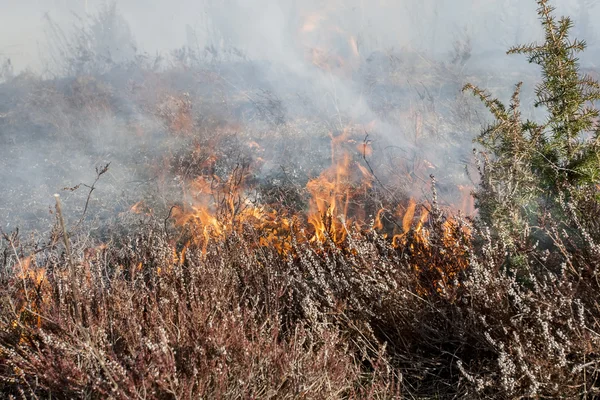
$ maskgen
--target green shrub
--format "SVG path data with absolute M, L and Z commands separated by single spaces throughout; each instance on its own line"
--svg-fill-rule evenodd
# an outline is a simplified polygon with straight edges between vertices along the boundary
M 596 121 L 599 113 L 592 103 L 600 98 L 600 87 L 596 81 L 580 74 L 577 54 L 586 48 L 585 42 L 568 38 L 573 24 L 567 16 L 555 20 L 553 7 L 549 5 L 547 0 L 538 0 L 538 12 L 545 34 L 543 43 L 518 46 L 509 50 L 507 54 L 526 54 L 530 63 L 540 65 L 542 72 L 542 80 L 536 88 L 536 98 L 535 107 L 543 107 L 546 112 L 546 120 L 538 122 L 523 120 L 520 110 L 519 95 L 522 83 L 517 85 L 508 107 L 478 87 L 468 84 L 463 90 L 471 91 L 482 100 L 496 120 L 476 139 L 484 148 L 483 159 L 480 164 L 481 184 L 476 196 L 481 218 L 487 225 L 494 227 L 499 236 L 511 243 L 518 237 L 529 233 L 528 224 L 537 225 L 544 214 L 549 213 L 557 220 L 564 223 L 568 219 L 559 203 L 572 202 L 576 204 L 589 200 L 590 194 L 597 193 L 595 187 L 600 181 L 600 140 Z

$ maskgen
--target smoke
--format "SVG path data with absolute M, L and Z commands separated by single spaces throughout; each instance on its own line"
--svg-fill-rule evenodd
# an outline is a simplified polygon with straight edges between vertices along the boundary
M 379 0 L 375 1 L 355 0 L 304 1 L 288 0 L 181 0 L 175 1 L 155 0 L 150 3 L 142 0 L 120 0 L 115 2 L 120 12 L 129 23 L 142 51 L 150 53 L 163 52 L 189 44 L 189 27 L 193 30 L 202 46 L 213 39 L 215 31 L 231 44 L 245 50 L 250 56 L 272 60 L 289 61 L 298 50 L 299 40 L 303 40 L 305 45 L 323 45 L 330 41 L 333 31 L 353 35 L 359 39 L 366 53 L 376 48 L 414 48 L 441 55 L 451 50 L 455 37 L 466 30 L 472 39 L 474 53 L 483 53 L 492 49 L 502 51 L 508 46 L 532 40 L 539 36 L 539 25 L 532 23 L 535 18 L 535 1 L 502 0 L 494 1 L 468 0 Z M 0 26 L 0 53 L 11 58 L 19 70 L 30 67 L 39 68 L 44 50 L 44 15 L 49 14 L 53 19 L 66 26 L 73 21 L 73 15 L 93 14 L 107 0 L 58 0 L 44 1 L 26 0 L 18 2 L 3 0 L 3 22 Z M 576 34 L 596 35 L 590 23 L 599 17 L 599 11 L 593 0 L 558 0 L 553 2 L 561 14 L 566 13 L 573 17 L 578 27 Z M 298 30 L 311 21 L 314 30 L 300 39 Z M 591 44 L 595 43 L 594 37 L 585 37 Z
M 3 1 L 3 18 L 0 28 L 0 63 L 10 61 L 11 71 L 0 78 L 7 81 L 0 87 L 0 228 L 49 226 L 52 194 L 64 188 L 94 181 L 94 167 L 112 161 L 110 174 L 102 179 L 95 194 L 97 208 L 117 214 L 127 209 L 131 202 L 167 183 L 157 181 L 159 175 L 147 168 L 190 144 L 190 140 L 172 136 L 163 116 L 180 112 L 183 92 L 195 106 L 192 124 L 219 119 L 244 124 L 240 131 L 248 138 L 282 135 L 299 150 L 290 154 L 285 146 L 264 141 L 267 162 L 260 167 L 263 178 L 274 174 L 287 162 L 299 168 L 324 167 L 330 148 L 321 141 L 330 132 L 342 132 L 346 126 L 359 126 L 373 140 L 378 160 L 371 161 L 378 174 L 393 180 L 397 173 L 395 159 L 422 160 L 423 179 L 430 172 L 453 185 L 470 182 L 463 170 L 468 163 L 472 139 L 486 119 L 471 111 L 477 106 L 460 96 L 460 87 L 468 80 L 497 88 L 496 94 L 507 99 L 512 85 L 520 79 L 533 82 L 537 74 L 522 58 L 503 55 L 509 46 L 541 39 L 533 1 L 429 0 L 329 0 L 176 0 L 121 0 L 111 3 L 97 0 Z M 582 24 L 575 33 L 596 34 L 590 24 L 600 7 L 581 8 L 586 1 L 557 0 L 558 12 L 571 14 Z M 87 188 L 65 192 L 67 209 L 80 214 Z M 153 82 L 144 71 L 160 74 L 164 82 Z M 524 93 L 524 104 L 530 104 L 532 85 Z M 591 55 L 596 53 L 594 37 L 589 38 Z M 419 196 L 417 188 L 406 188 L 409 195 Z M 164 197 L 156 201 L 166 204 L 175 199 Z M 583 62 L 589 64 L 595 58 L 589 55 Z M 202 79 L 207 70 L 214 78 Z

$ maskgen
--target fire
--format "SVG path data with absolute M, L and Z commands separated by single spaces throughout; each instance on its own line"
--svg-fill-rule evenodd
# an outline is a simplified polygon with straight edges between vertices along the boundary
M 29 256 L 22 259 L 18 261 L 19 270 L 16 274 L 17 279 L 23 280 L 26 279 L 31 281 L 37 286 L 41 285 L 45 278 L 46 273 L 44 268 L 40 268 L 36 267 L 35 256 Z
M 15 274 L 16 281 L 22 283 L 22 296 L 20 304 L 18 304 L 16 309 L 21 319 L 21 315 L 30 315 L 30 310 L 37 314 L 42 303 L 46 301 L 48 294 L 45 292 L 48 287 L 46 279 L 46 269 L 37 266 L 35 256 L 33 255 L 18 260 L 17 265 L 18 269 Z M 41 324 L 39 313 L 35 318 L 38 328 Z
M 427 237 L 427 232 L 422 229 L 429 215 L 429 212 L 425 204 L 421 206 L 419 217 L 415 225 L 415 216 L 417 209 L 417 202 L 412 197 L 406 207 L 398 207 L 396 214 L 397 218 L 401 218 L 402 224 L 401 226 L 402 232 L 395 234 L 392 239 L 393 246 L 397 248 L 403 246 L 406 242 L 407 235 L 413 228 L 417 238 L 421 239 L 425 241 Z
M 402 219 L 402 227 L 405 234 L 409 231 L 415 211 L 416 207 L 416 203 L 414 199 L 411 198 L 405 214 L 404 215 Z
M 473 215 L 475 212 L 475 207 L 474 198 L 471 193 L 475 189 L 471 186 L 463 185 L 458 185 L 458 188 L 461 194 L 461 205 L 457 208 L 466 215 Z
M 349 175 L 348 174 L 350 161 L 348 155 L 343 155 L 335 166 L 323 172 L 319 177 L 308 182 L 307 189 L 311 195 L 310 209 L 308 217 L 309 223 L 314 227 L 315 233 L 313 239 L 323 242 L 329 237 L 336 243 L 343 241 L 347 232 L 345 225 L 350 197 L 348 182 Z
M 323 242 L 329 239 L 338 244 L 344 241 L 350 227 L 361 228 L 364 221 L 364 215 L 359 215 L 361 210 L 355 208 L 351 211 L 351 204 L 355 198 L 372 187 L 372 174 L 358 162 L 352 160 L 352 154 L 358 155 L 355 150 L 351 152 L 353 142 L 350 138 L 350 128 L 346 128 L 339 136 L 330 135 L 331 141 L 331 167 L 323 171 L 320 176 L 309 181 L 306 187 L 311 196 L 308 218 L 308 222 L 314 229 L 314 235 L 311 240 Z
M 442 218 L 439 210 L 414 198 L 378 208 L 372 224 L 367 223 L 366 196 L 374 185 L 374 172 L 359 161 L 373 150 L 368 144 L 358 145 L 352 134 L 362 130 L 348 127 L 339 134 L 330 134 L 331 144 L 330 166 L 308 181 L 305 188 L 308 195 L 308 211 L 286 211 L 273 205 L 249 200 L 255 189 L 250 183 L 254 164 L 240 165 L 224 177 L 218 177 L 207 168 L 206 172 L 186 183 L 185 202 L 171 209 L 170 218 L 186 235 L 182 234 L 180 243 L 186 243 L 180 251 L 173 245 L 172 263 L 157 268 L 156 273 L 163 276 L 184 265 L 191 245 L 197 245 L 206 255 L 209 243 L 223 241 L 232 233 L 243 235 L 250 233 L 254 235 L 247 243 L 251 246 L 276 250 L 281 255 L 294 257 L 294 243 L 321 244 L 318 248 L 327 250 L 329 246 L 345 247 L 350 232 L 379 233 L 399 252 L 410 252 L 409 266 L 418 277 L 416 291 L 419 295 L 455 293 L 457 276 L 469 266 L 468 242 L 471 234 L 468 226 L 452 215 Z M 23 317 L 34 324 L 40 324 L 38 313 L 49 298 L 46 271 L 36 266 L 35 255 L 18 260 L 15 278 L 23 284 L 22 298 L 17 325 Z M 88 259 L 93 259 L 106 245 L 84 251 L 84 259 L 80 265 L 89 272 L 91 266 Z M 142 201 L 131 206 L 131 212 L 144 213 L 148 208 Z M 145 266 L 140 262 L 128 267 L 132 274 L 140 272 Z M 249 146 L 260 151 L 260 144 L 252 141 Z M 211 156 L 209 163 L 214 164 L 216 156 Z M 469 206 L 468 198 L 463 203 Z
M 358 134 L 365 131 L 364 127 L 348 126 L 338 134 L 330 133 L 330 165 L 317 176 L 308 180 L 305 186 L 307 209 L 304 213 L 301 208 L 290 210 L 257 200 L 251 201 L 257 189 L 252 185 L 253 168 L 260 168 L 255 162 L 239 166 L 225 176 L 215 176 L 213 167 L 219 160 L 211 155 L 208 168 L 201 170 L 205 173 L 185 184 L 185 202 L 172 209 L 171 220 L 185 232 L 180 239 L 187 243 L 182 253 L 174 254 L 173 265 L 182 265 L 185 259 L 185 251 L 190 244 L 198 245 L 206 255 L 210 243 L 224 241 L 231 234 L 252 235 L 248 245 L 276 250 L 281 255 L 294 256 L 295 243 L 310 243 L 344 247 L 350 232 L 379 232 L 397 251 L 410 253 L 411 265 L 420 282 L 417 291 L 421 295 L 454 290 L 452 285 L 459 273 L 469 266 L 467 247 L 459 244 L 470 241 L 470 231 L 465 224 L 452 217 L 452 212 L 442 219 L 439 205 L 433 206 L 414 197 L 378 208 L 369 203 L 369 196 L 375 185 L 376 177 L 366 159 L 374 153 L 370 142 L 357 140 Z M 470 206 L 470 190 L 459 188 L 463 196 L 461 208 L 466 211 Z M 256 153 L 262 154 L 260 143 L 251 142 L 247 145 Z M 371 223 L 367 223 L 368 215 L 376 214 Z
M 250 166 L 241 166 L 233 171 L 229 177 L 222 179 L 214 175 L 200 176 L 187 185 L 187 194 L 191 199 L 191 205 L 176 207 L 172 211 L 171 216 L 177 226 L 187 227 L 192 236 L 191 242 L 202 245 L 202 250 L 206 253 L 208 243 L 214 240 L 218 241 L 223 240 L 230 234 L 234 232 L 242 234 L 249 228 L 259 235 L 259 244 L 266 247 L 272 247 L 283 253 L 290 250 L 290 237 L 294 224 L 293 218 L 287 216 L 283 213 L 266 205 L 251 201 L 249 197 L 253 189 L 248 183 L 248 178 L 250 174 Z M 258 143 L 252 142 L 250 146 L 259 147 Z
M 130 212 L 140 215 L 145 215 L 149 216 L 153 214 L 152 208 L 148 207 L 145 203 L 144 201 L 139 201 L 130 207 Z
M 259 234 L 258 243 L 263 246 L 272 246 L 282 253 L 290 251 L 292 237 L 299 241 L 305 240 L 324 243 L 330 240 L 340 245 L 345 239 L 350 228 L 363 228 L 366 213 L 354 201 L 371 188 L 373 177 L 369 170 L 355 160 L 370 153 L 370 148 L 366 149 L 350 137 L 351 128 L 349 127 L 337 135 L 330 134 L 331 144 L 331 165 L 318 176 L 308 181 L 305 190 L 310 196 L 307 215 L 292 214 L 271 205 L 248 200 L 255 189 L 247 182 L 255 165 L 249 165 L 235 169 L 228 177 L 220 178 L 212 174 L 202 175 L 187 183 L 185 191 L 189 201 L 173 209 L 170 216 L 177 226 L 186 227 L 193 237 L 192 242 L 201 244 L 204 251 L 211 240 L 222 240 L 231 232 L 243 233 L 245 229 L 250 228 Z M 300 231 L 305 223 L 309 228 L 308 238 L 304 238 Z M 248 145 L 254 150 L 260 150 L 260 145 L 254 141 Z

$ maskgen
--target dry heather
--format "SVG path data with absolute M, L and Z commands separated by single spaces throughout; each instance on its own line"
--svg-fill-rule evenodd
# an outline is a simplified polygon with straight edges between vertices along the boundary
M 2 279 L 1 390 L 15 397 L 90 398 L 438 398 L 595 397 L 597 385 L 598 308 L 596 270 L 600 253 L 556 255 L 533 249 L 518 271 L 508 273 L 504 247 L 459 218 L 447 219 L 435 206 L 424 227 L 413 226 L 398 247 L 376 232 L 349 232 L 341 246 L 330 240 L 310 241 L 294 234 L 285 253 L 259 243 L 263 233 L 250 226 L 229 233 L 224 240 L 209 239 L 208 243 L 178 246 L 160 224 L 146 223 L 135 236 L 121 242 L 94 246 L 81 238 L 73 240 L 73 269 L 66 253 L 50 249 L 25 258 L 20 254 L 18 237 L 10 237 L 4 259 Z M 473 237 L 482 242 L 474 250 Z

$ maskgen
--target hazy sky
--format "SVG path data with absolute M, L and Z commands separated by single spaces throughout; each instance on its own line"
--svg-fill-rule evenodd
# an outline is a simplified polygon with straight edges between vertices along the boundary
M 535 20 L 535 0 L 116 0 L 118 8 L 130 25 L 140 49 L 152 53 L 185 46 L 191 28 L 201 42 L 207 39 L 206 30 L 218 31 L 235 44 L 257 57 L 286 59 L 297 45 L 318 47 L 337 46 L 353 37 L 363 49 L 390 48 L 419 48 L 438 53 L 447 52 L 456 38 L 467 33 L 471 38 L 475 52 L 498 51 L 518 42 L 535 40 L 539 30 Z M 18 70 L 28 66 L 38 69 L 40 57 L 44 50 L 44 13 L 48 14 L 67 28 L 74 22 L 74 14 L 84 16 L 86 12 L 94 13 L 106 0 L 0 0 L 0 57 L 10 57 Z M 589 0 L 555 0 L 560 12 L 567 12 L 577 20 L 587 17 L 592 21 L 597 20 L 599 6 L 582 14 L 578 4 Z M 585 33 L 589 36 L 596 35 L 588 29 Z M 594 37 L 587 39 L 594 44 Z

